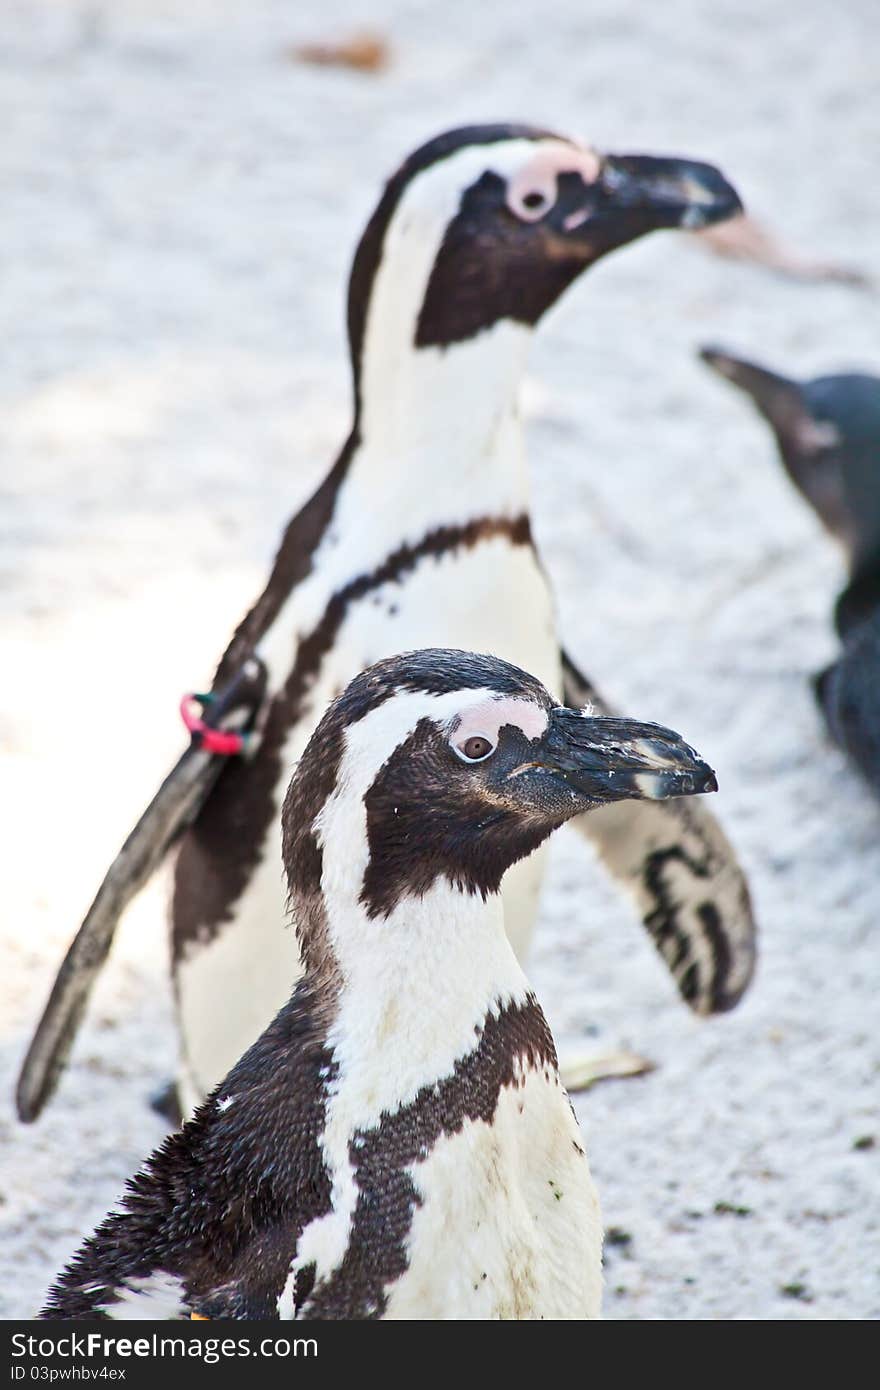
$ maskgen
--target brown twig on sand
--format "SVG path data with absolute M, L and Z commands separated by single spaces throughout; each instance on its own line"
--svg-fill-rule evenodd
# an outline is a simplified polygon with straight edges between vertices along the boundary
M 375 73 L 384 70 L 389 65 L 391 56 L 390 44 L 379 34 L 372 31 L 361 31 L 337 42 L 313 42 L 294 45 L 287 50 L 287 55 L 291 60 L 313 65 L 347 67 L 358 71 Z

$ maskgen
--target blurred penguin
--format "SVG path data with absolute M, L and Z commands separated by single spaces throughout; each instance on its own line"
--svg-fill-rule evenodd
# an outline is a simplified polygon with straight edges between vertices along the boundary
M 842 645 L 841 656 L 814 678 L 816 695 L 833 739 L 849 756 L 880 797 L 880 378 L 857 373 L 825 376 L 801 383 L 715 348 L 701 349 L 702 360 L 747 394 L 774 430 L 780 455 L 789 477 L 845 551 L 850 579 L 835 604 L 835 622 Z

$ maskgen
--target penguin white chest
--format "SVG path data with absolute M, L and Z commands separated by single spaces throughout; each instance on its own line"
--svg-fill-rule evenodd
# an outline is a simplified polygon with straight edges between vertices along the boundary
M 550 594 L 531 547 L 511 544 L 507 537 L 497 537 L 464 551 L 425 557 L 405 582 L 384 584 L 354 609 L 339 635 L 342 650 L 351 640 L 360 661 L 365 652 L 376 651 L 380 656 L 436 642 L 463 649 L 490 653 L 525 666 L 560 695 L 559 649 Z
M 326 707 L 361 669 L 386 656 L 423 647 L 451 647 L 494 654 L 534 673 L 554 694 L 561 695 L 560 657 L 550 593 L 532 548 L 498 536 L 462 550 L 424 557 L 405 577 L 379 585 L 352 601 L 311 687 L 301 717 L 290 731 L 284 749 L 272 825 L 264 839 L 261 858 L 217 935 L 178 963 L 176 981 L 185 1063 L 179 1086 L 185 1110 L 195 1106 L 253 1042 L 285 1000 L 299 973 L 295 936 L 285 926 L 286 899 L 281 854 L 280 808 L 284 785 Z M 540 850 L 508 872 L 504 886 L 506 932 L 519 957 L 524 957 L 536 915 L 544 851 Z M 299 601 L 306 596 L 295 594 L 275 625 L 265 650 L 272 688 L 280 688 L 313 613 L 304 614 Z
M 567 1098 L 556 1077 L 530 1070 L 520 1085 L 502 1090 L 492 1122 L 468 1119 L 457 1133 L 440 1137 L 428 1156 L 409 1170 L 419 1198 L 407 1243 L 408 1268 L 389 1292 L 386 1319 L 598 1319 L 601 1315 L 601 1217 L 579 1130 Z
M 312 692 L 311 709 L 320 704 L 326 689 L 384 657 L 430 644 L 484 652 L 524 665 L 560 697 L 561 668 L 552 597 L 532 547 L 499 533 L 470 544 L 416 554 L 401 572 L 385 578 L 388 556 L 372 556 L 365 562 L 363 591 L 350 593 Z M 259 647 L 269 669 L 270 688 L 279 689 L 287 679 L 299 642 L 321 624 L 336 596 L 353 588 L 351 564 L 357 560 L 346 532 L 324 561 L 324 568 L 294 594 Z

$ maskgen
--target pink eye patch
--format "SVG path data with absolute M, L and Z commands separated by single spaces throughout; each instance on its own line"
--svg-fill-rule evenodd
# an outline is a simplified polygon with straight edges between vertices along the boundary
M 537 153 L 510 179 L 507 192 L 507 207 L 519 218 L 526 221 L 535 221 L 541 218 L 555 202 L 558 174 L 570 172 L 579 172 L 586 183 L 594 183 L 598 177 L 601 167 L 599 156 L 589 148 L 579 148 L 564 141 L 548 142 L 543 143 Z
M 539 737 L 546 731 L 549 718 L 548 712 L 532 701 L 514 697 L 507 697 L 497 700 L 487 699 L 473 706 L 460 716 L 452 732 L 456 745 L 461 746 L 470 738 L 484 737 L 496 745 L 500 729 L 508 724 L 520 728 L 529 740 Z

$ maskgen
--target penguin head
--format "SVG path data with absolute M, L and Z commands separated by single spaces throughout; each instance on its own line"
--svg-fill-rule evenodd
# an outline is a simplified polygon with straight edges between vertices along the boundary
M 357 250 L 349 287 L 349 330 L 356 375 L 374 328 L 386 351 L 389 337 L 404 338 L 413 350 L 444 349 L 484 333 L 502 321 L 532 328 L 572 281 L 603 255 L 659 228 L 701 227 L 730 217 L 741 208 L 737 194 L 713 166 L 684 159 L 601 154 L 587 145 L 530 126 L 499 124 L 460 128 L 438 136 L 411 154 L 389 181 Z
M 368 916 L 387 916 L 404 897 L 422 897 L 439 878 L 464 892 L 486 896 L 497 891 L 504 873 L 574 815 L 599 805 L 628 798 L 659 799 L 717 789 L 713 772 L 676 733 L 656 725 L 599 716 L 558 706 L 538 680 L 499 658 L 447 650 L 425 650 L 386 659 L 359 675 L 327 711 L 301 760 L 287 796 L 284 814 L 284 852 L 292 891 L 318 891 L 346 876 Z
M 745 393 L 772 427 L 788 474 L 830 532 L 843 544 L 853 575 L 880 565 L 880 379 L 864 374 L 841 374 L 798 382 L 714 347 L 700 351 L 703 361 Z

